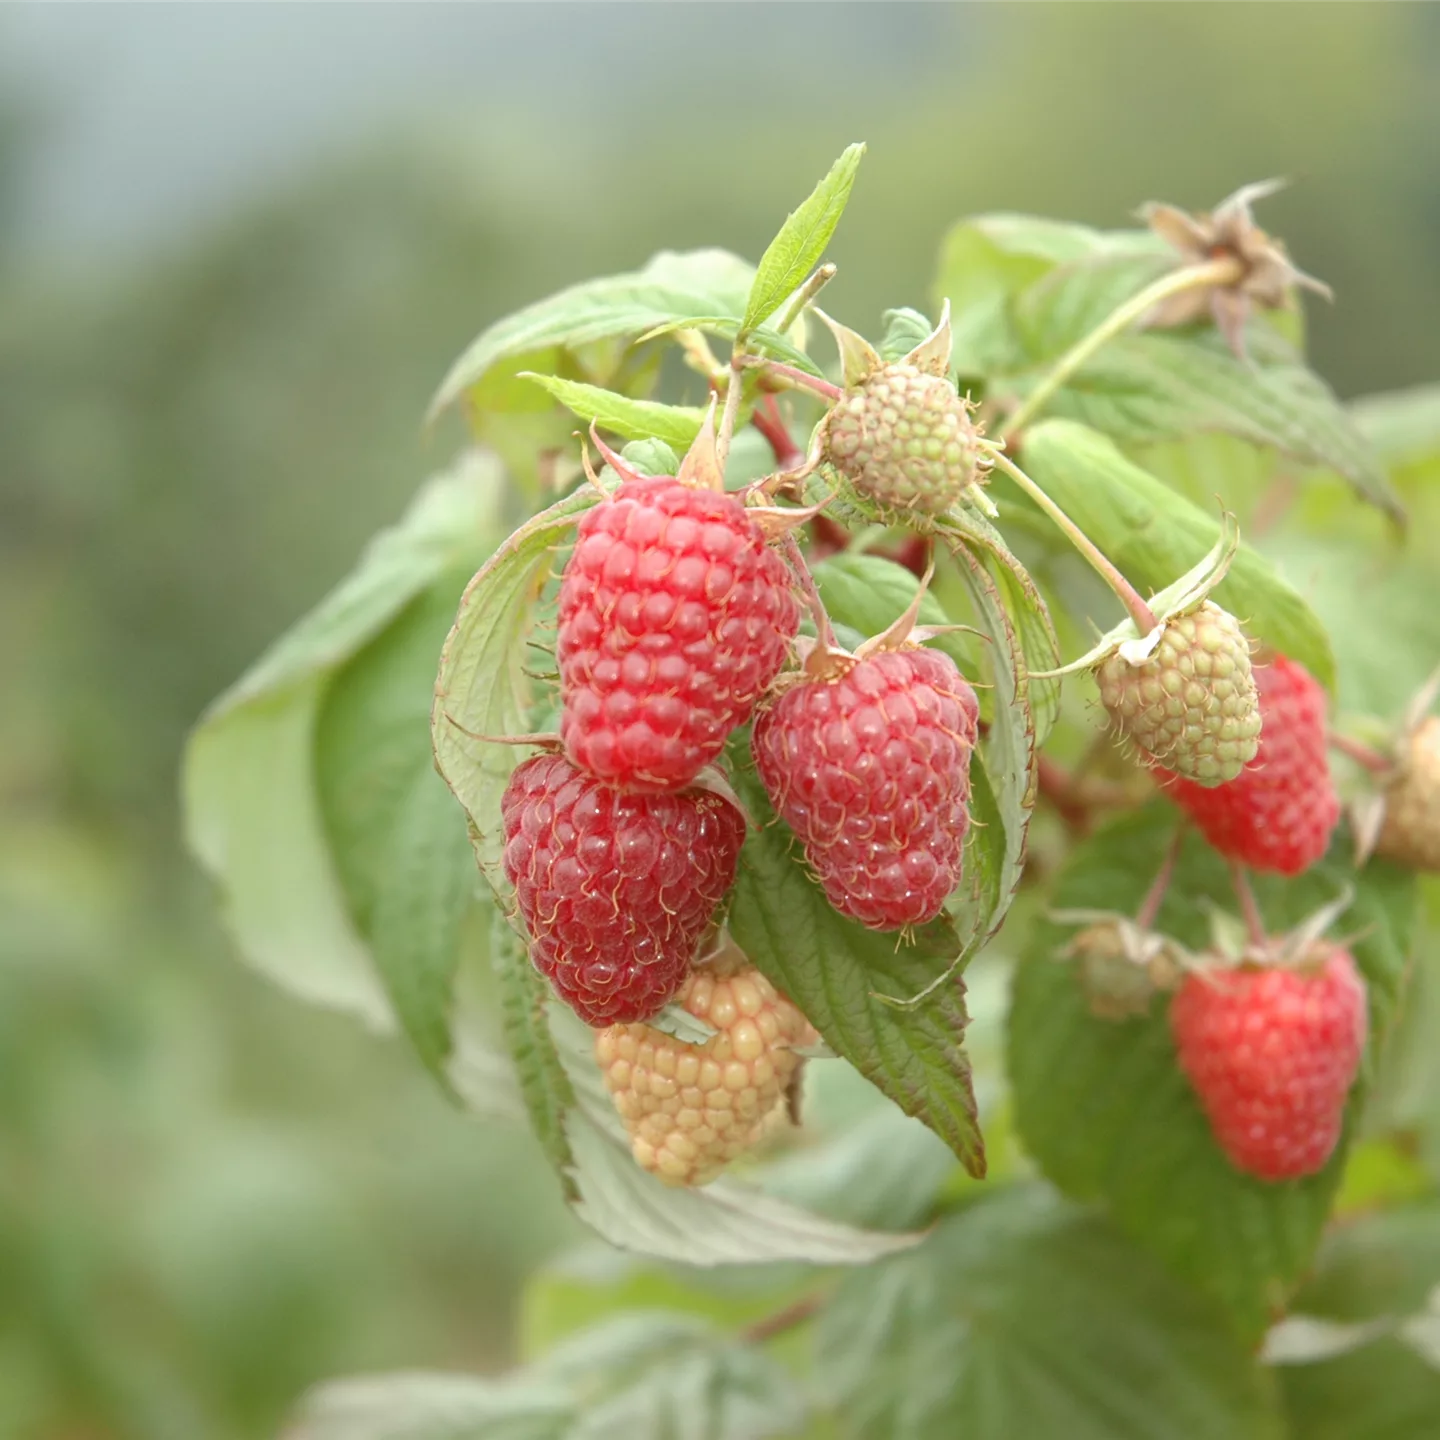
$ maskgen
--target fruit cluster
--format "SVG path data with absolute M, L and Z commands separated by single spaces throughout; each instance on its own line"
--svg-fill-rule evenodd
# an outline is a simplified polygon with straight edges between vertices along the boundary
M 975 694 L 948 656 L 922 648 L 907 622 L 851 655 L 822 640 L 799 667 L 782 674 L 795 646 L 801 616 L 794 575 L 751 507 L 704 479 L 706 432 L 676 477 L 641 475 L 610 455 L 622 483 L 583 516 L 559 586 L 556 648 L 561 709 L 559 739 L 516 768 L 503 797 L 504 863 L 537 967 L 580 1018 L 601 1031 L 600 1054 L 641 1163 L 667 1179 L 697 1184 L 758 1136 L 797 1063 L 785 1048 L 809 1027 L 759 974 L 691 967 L 735 878 L 746 822 L 716 766 L 730 734 L 753 721 L 754 759 L 771 801 L 799 838 L 810 865 L 835 908 L 874 929 L 895 930 L 934 919 L 960 880 L 978 716 Z M 693 1047 L 645 1024 L 675 999 L 722 1032 L 705 1046 Z M 739 1076 L 745 1066 L 753 1083 L 709 1093 Z

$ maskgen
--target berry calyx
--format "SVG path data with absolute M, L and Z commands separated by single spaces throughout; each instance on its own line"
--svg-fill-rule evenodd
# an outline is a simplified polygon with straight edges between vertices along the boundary
M 1320 684 L 1299 664 L 1277 654 L 1271 663 L 1257 666 L 1254 675 L 1263 726 L 1254 760 L 1232 781 L 1210 789 L 1156 767 L 1166 793 L 1190 815 L 1210 845 L 1226 857 L 1257 870 L 1294 876 L 1304 871 L 1324 855 L 1341 812 L 1330 774 L 1326 746 L 1326 696 Z
M 1202 786 L 1219 786 L 1235 779 L 1256 754 L 1262 725 L 1248 642 L 1236 618 L 1208 600 L 1191 612 L 1168 619 L 1148 656 L 1136 664 L 1122 647 L 1104 660 L 1095 672 L 1102 701 L 1117 731 L 1135 744 L 1142 757 Z
M 1216 967 L 1188 973 L 1171 1005 L 1170 1020 L 1180 1065 L 1195 1090 L 1218 1144 L 1237 1169 L 1271 1182 L 1314 1174 L 1327 1163 L 1341 1136 L 1346 1099 L 1359 1067 L 1367 1029 L 1367 995 L 1351 955 L 1341 947 L 1321 942 L 1312 945 L 1293 967 L 1247 963 L 1235 968 Z
M 627 794 L 583 774 L 561 755 L 541 754 L 519 765 L 501 799 L 505 840 L 504 865 L 530 938 L 531 960 L 578 1016 L 592 1026 L 641 1020 L 656 1014 L 678 991 L 715 911 L 734 879 L 746 824 L 742 813 L 723 797 L 700 789 L 661 795 Z
M 1386 788 L 1384 819 L 1375 849 L 1378 853 L 1415 869 L 1440 873 L 1440 717 L 1429 717 L 1410 734 L 1398 774 Z
M 970 758 L 977 736 L 978 708 L 974 692 L 947 655 L 909 644 L 863 656 L 826 655 L 813 673 L 787 689 L 756 721 L 751 741 L 758 771 L 773 805 L 801 841 L 807 860 L 835 909 L 872 929 L 893 930 L 934 919 L 961 878 L 964 841 L 969 828 Z
M 794 1047 L 813 1044 L 818 1038 L 803 1014 L 730 943 L 693 971 L 677 998 L 679 1006 L 718 1032 L 703 1044 L 690 1043 L 644 1023 L 614 1025 L 596 1034 L 595 1051 L 605 1084 L 627 1129 L 637 1163 L 670 1186 L 704 1185 L 733 1160 L 753 1147 L 786 1112 L 787 1099 L 802 1062 Z
M 760 696 L 779 673 L 797 630 L 800 612 L 789 572 L 739 498 L 723 492 L 692 486 L 677 478 L 633 476 L 581 519 L 559 593 L 557 651 L 562 706 L 561 735 L 571 762 L 591 775 L 629 790 L 657 792 L 682 788 L 718 756 L 730 731 L 747 721 Z

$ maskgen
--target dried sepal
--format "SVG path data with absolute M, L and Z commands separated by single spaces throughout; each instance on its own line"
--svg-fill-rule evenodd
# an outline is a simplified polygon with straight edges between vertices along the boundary
M 882 357 L 866 339 L 855 331 L 835 320 L 817 306 L 812 311 L 827 325 L 835 339 L 840 353 L 843 384 L 847 390 L 858 386 L 883 365 Z

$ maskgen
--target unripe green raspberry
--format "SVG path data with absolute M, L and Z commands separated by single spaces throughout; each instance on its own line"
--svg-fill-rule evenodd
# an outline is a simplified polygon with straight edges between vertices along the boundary
M 1387 787 L 1385 817 L 1376 848 L 1377 852 L 1418 870 L 1440 873 L 1440 718 L 1430 717 L 1411 736 L 1399 776 Z
M 903 360 L 878 368 L 837 403 L 826 421 L 825 458 L 850 480 L 859 492 L 892 507 L 938 514 L 952 507 L 968 487 L 982 479 L 983 469 L 978 430 L 970 416 L 970 407 L 947 378 L 925 372 Z
M 789 1088 L 802 1061 L 793 1048 L 815 1043 L 817 1037 L 803 1014 L 733 947 L 729 945 L 714 961 L 695 969 L 678 996 L 679 1005 L 718 1032 L 704 1044 L 691 1044 L 645 1023 L 616 1025 L 597 1032 L 595 1050 L 604 1081 L 629 1134 L 636 1162 L 670 1186 L 699 1186 L 715 1178 L 728 1163 L 757 1144 L 785 1113 Z
M 1169 620 L 1149 658 L 1136 666 L 1118 652 L 1103 661 L 1096 673 L 1102 701 L 1119 733 L 1133 741 L 1145 758 L 1203 786 L 1218 786 L 1235 779 L 1257 752 L 1261 719 L 1248 642 L 1235 618 L 1208 600 L 1197 609 Z
M 1118 1021 L 1148 1014 L 1154 994 L 1175 985 L 1179 972 L 1166 941 L 1114 920 L 1097 922 L 1074 934 L 1061 956 L 1076 962 L 1080 981 L 1090 1013 L 1101 1019 Z

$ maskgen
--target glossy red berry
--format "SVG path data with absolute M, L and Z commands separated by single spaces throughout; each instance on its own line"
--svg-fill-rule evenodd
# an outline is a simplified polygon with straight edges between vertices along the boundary
M 664 795 L 625 794 L 582 773 L 562 756 L 545 754 L 522 763 L 513 774 L 502 801 L 505 844 L 504 865 L 531 940 L 531 959 L 570 1007 L 591 1026 L 638 1022 L 656 1014 L 678 991 L 714 911 L 734 880 L 746 822 L 737 808 L 724 798 L 699 789 Z
M 758 718 L 752 736 L 757 767 L 773 805 L 800 839 L 807 859 L 834 908 L 875 930 L 891 930 L 933 919 L 960 879 L 963 847 L 969 824 L 970 758 L 977 734 L 978 710 L 974 693 L 947 655 L 909 646 L 856 659 L 833 656 L 834 674 L 795 684 Z
M 737 497 L 663 477 L 632 478 L 583 517 L 559 594 L 557 647 L 562 699 L 561 733 L 569 759 L 591 775 L 629 789 L 655 792 L 683 787 L 718 756 L 730 732 L 748 720 L 762 692 L 779 673 L 799 624 L 799 608 L 787 568 Z
M 1299 968 L 1247 965 L 1188 973 L 1172 1004 L 1170 1016 L 1179 1062 L 1195 1090 L 1220 1147 L 1238 1169 L 1269 1181 L 1300 1177 L 1321 1170 L 1333 1152 L 1341 1134 L 1346 1098 L 1359 1066 L 1367 1028 L 1366 994 L 1351 955 L 1339 947 L 1320 945 Z
M 1301 665 L 1280 656 L 1254 670 L 1262 722 L 1257 755 L 1234 781 L 1208 789 L 1157 768 L 1166 792 L 1189 814 L 1210 844 L 1223 855 L 1255 869 L 1287 875 L 1300 874 L 1324 855 L 1341 810 L 1329 771 L 1326 747 L 1326 704 L 1324 690 Z

